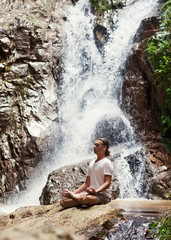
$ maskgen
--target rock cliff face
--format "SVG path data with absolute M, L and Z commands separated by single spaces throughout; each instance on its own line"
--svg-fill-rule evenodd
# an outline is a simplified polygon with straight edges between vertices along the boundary
M 0 4 L 0 12 L 1 16 L 0 23 L 0 97 L 0 189 L 0 197 L 8 195 L 17 185 L 19 189 L 24 189 L 24 181 L 30 174 L 40 160 L 42 160 L 42 155 L 47 156 L 52 151 L 55 139 L 58 133 L 57 116 L 57 84 L 59 76 L 59 60 L 61 55 L 62 41 L 62 26 L 66 19 L 66 8 L 74 2 L 69 0 L 53 1 L 39 0 L 35 1 L 31 0 L 3 0 Z
M 147 165 L 152 174 L 149 178 L 149 192 L 163 198 L 169 198 L 170 194 L 171 180 L 171 158 L 164 145 L 160 133 L 161 128 L 160 123 L 161 109 L 163 98 L 163 93 L 161 87 L 158 86 L 149 63 L 145 50 L 148 39 L 159 30 L 159 17 L 152 17 L 143 21 L 135 37 L 132 53 L 127 60 L 125 71 L 125 79 L 123 85 L 123 108 L 128 115 L 135 129 L 138 136 L 144 144 L 146 148 L 147 160 Z

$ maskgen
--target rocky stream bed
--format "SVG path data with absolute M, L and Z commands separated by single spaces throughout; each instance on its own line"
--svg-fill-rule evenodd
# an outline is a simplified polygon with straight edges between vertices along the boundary
M 53 240 L 64 239 L 62 240 L 92 239 L 90 240 L 99 239 L 115 239 L 119 240 L 128 239 L 132 240 L 135 239 L 154 239 L 152 233 L 149 229 L 149 223 L 155 220 L 159 220 L 162 213 L 164 213 L 171 210 L 171 201 L 165 200 L 122 200 L 117 199 L 105 205 L 98 205 L 90 207 L 79 208 L 77 207 L 66 209 L 60 208 L 58 201 L 56 204 L 43 206 L 23 207 L 7 215 L 0 216 L 0 240 Z

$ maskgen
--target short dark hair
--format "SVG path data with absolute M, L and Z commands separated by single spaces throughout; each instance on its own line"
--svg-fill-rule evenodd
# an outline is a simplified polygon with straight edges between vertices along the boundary
M 109 146 L 109 141 L 105 138 L 98 138 L 98 141 L 99 139 L 102 143 L 102 145 L 106 146 L 105 156 L 109 156 L 110 155 Z

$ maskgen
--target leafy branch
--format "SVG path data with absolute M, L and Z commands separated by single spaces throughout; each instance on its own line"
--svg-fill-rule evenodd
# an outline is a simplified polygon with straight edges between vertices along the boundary
M 154 74 L 156 80 L 164 90 L 164 103 L 162 107 L 161 119 L 162 129 L 162 133 L 163 137 L 168 137 L 171 131 L 171 0 L 168 0 L 162 7 L 160 11 L 162 15 L 162 21 L 160 27 L 161 27 L 161 31 L 154 36 L 149 39 L 147 46 L 147 52 L 148 58 L 151 64 Z
M 154 237 L 159 239 L 162 240 L 170 240 L 171 238 L 171 216 L 168 216 L 160 222 L 155 222 L 151 223 L 150 228 L 153 229 L 153 235 Z

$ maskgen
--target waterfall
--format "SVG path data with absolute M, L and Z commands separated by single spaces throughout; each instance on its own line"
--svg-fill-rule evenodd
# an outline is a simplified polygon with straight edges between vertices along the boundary
M 130 4 L 118 12 L 118 20 L 113 31 L 108 28 L 109 34 L 109 39 L 104 48 L 103 54 L 99 51 L 96 45 L 93 32 L 94 24 L 94 17 L 91 12 L 89 4 L 87 0 L 80 0 L 75 7 L 70 8 L 65 28 L 66 34 L 64 41 L 63 58 L 63 66 L 62 78 L 59 90 L 59 110 L 61 126 L 62 143 L 63 152 L 61 160 L 66 163 L 70 163 L 72 158 L 78 162 L 83 154 L 92 152 L 91 145 L 94 140 L 99 137 L 104 137 L 108 138 L 112 146 L 112 153 L 119 153 L 119 157 L 116 157 L 114 161 L 116 176 L 118 180 L 120 188 L 120 198 L 134 198 L 145 197 L 144 188 L 144 179 L 145 165 L 143 148 L 140 143 L 137 143 L 134 138 L 134 131 L 130 123 L 121 109 L 120 106 L 122 102 L 122 80 L 123 82 L 122 72 L 127 57 L 131 50 L 133 39 L 140 24 L 144 18 L 149 17 L 156 5 L 157 0 L 136 1 L 134 4 Z
M 58 101 L 60 133 L 56 145 L 56 149 L 49 164 L 47 159 L 47 165 L 42 168 L 40 167 L 35 179 L 29 184 L 27 191 L 17 198 L 13 198 L 12 203 L 18 202 L 19 206 L 38 204 L 38 199 L 45 184 L 48 174 L 55 169 L 68 164 L 80 162 L 80 161 L 94 158 L 92 145 L 94 140 L 99 137 L 104 137 L 108 138 L 111 144 L 111 152 L 115 156 L 114 165 L 115 172 L 120 186 L 120 198 L 138 198 L 145 197 L 144 188 L 143 184 L 145 167 L 144 162 L 144 154 L 142 145 L 135 140 L 134 134 L 134 130 L 126 116 L 121 109 L 122 97 L 122 72 L 127 57 L 131 50 L 133 39 L 142 20 L 150 16 L 154 10 L 158 0 L 139 0 L 129 4 L 118 11 L 118 18 L 113 29 L 107 28 L 109 33 L 109 38 L 103 50 L 103 55 L 98 49 L 96 45 L 93 32 L 94 26 L 94 16 L 91 12 L 90 4 L 88 0 L 80 0 L 73 6 L 68 9 L 68 15 L 64 30 L 66 34 L 64 38 L 61 67 L 62 69 L 58 95 Z

